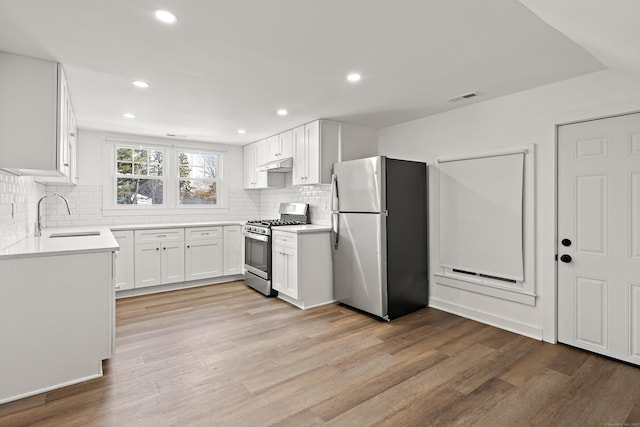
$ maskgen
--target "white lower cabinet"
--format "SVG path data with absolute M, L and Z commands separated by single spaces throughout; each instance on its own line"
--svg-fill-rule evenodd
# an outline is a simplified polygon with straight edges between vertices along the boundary
M 224 233 L 223 270 L 223 276 L 243 274 L 243 241 L 242 226 L 238 225 L 234 225 L 230 226 L 224 226 Z
M 297 250 L 279 245 L 273 245 L 272 250 L 272 264 L 273 268 L 272 287 L 279 292 L 297 300 L 299 293 L 298 289 L 299 285 L 298 280 Z
M 184 229 L 179 228 L 175 229 L 135 230 L 135 287 L 138 288 L 185 281 Z
M 115 266 L 116 291 L 131 291 L 118 294 L 120 296 L 133 295 L 135 289 L 171 284 L 181 287 L 180 283 L 243 274 L 243 244 L 242 225 L 226 225 L 222 226 L 204 226 L 180 228 L 137 230 L 124 230 L 112 232 L 120 247 Z M 186 287 L 194 284 L 185 284 Z M 149 289 L 142 292 L 148 293 Z
M 223 227 L 195 227 L 186 229 L 185 272 L 185 280 L 194 280 L 218 277 L 223 276 Z
M 309 308 L 333 302 L 331 253 L 330 252 L 330 231 L 324 231 L 299 233 L 273 230 L 272 250 L 272 288 L 278 291 L 280 298 L 303 309 Z
M 134 288 L 134 234 L 133 230 L 126 230 L 122 231 L 113 231 L 112 233 L 120 248 L 116 256 L 115 277 L 115 287 L 116 291 L 126 290 Z

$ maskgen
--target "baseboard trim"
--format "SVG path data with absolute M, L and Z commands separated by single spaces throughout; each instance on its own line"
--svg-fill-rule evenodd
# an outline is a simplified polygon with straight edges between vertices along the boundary
M 231 276 L 225 276 L 217 278 L 204 279 L 161 285 L 130 289 L 118 291 L 116 293 L 116 297 L 117 299 L 144 295 L 157 293 L 203 286 L 212 285 L 240 280 L 244 280 L 244 275 L 233 275 Z
M 516 321 L 485 312 L 455 304 L 436 298 L 430 296 L 429 307 L 435 308 L 444 311 L 492 326 L 512 332 L 537 340 L 542 340 L 542 329 Z

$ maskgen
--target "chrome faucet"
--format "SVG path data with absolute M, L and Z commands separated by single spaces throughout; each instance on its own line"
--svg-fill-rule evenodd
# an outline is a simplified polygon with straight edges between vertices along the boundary
M 50 196 L 56 196 L 60 198 L 65 202 L 69 216 L 71 213 L 69 203 L 66 198 L 62 195 L 58 193 L 53 193 L 49 194 L 46 194 L 40 198 L 37 204 L 37 216 L 36 229 L 35 233 L 37 237 L 42 235 L 42 227 L 40 210 L 41 208 L 41 202 L 46 198 Z

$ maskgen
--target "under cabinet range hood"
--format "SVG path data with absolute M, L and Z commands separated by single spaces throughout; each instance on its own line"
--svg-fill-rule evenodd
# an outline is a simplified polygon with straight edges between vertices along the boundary
M 284 173 L 292 171 L 293 159 L 290 157 L 284 158 L 265 163 L 265 164 L 256 167 L 257 171 L 277 172 Z

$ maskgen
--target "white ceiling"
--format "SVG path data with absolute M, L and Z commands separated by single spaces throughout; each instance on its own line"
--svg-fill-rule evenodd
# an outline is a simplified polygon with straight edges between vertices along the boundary
M 640 27 L 637 22 L 640 15 L 640 0 L 616 0 L 612 1 L 594 0 L 519 0 L 526 6 L 549 24 L 589 51 L 599 60 L 610 68 L 616 69 L 634 75 L 640 75 Z
M 59 61 L 64 65 L 79 127 L 147 135 L 186 134 L 189 139 L 243 144 L 319 118 L 337 119 L 379 128 L 605 68 L 591 54 L 539 18 L 516 0 L 227 0 L 0 0 L 0 50 Z M 173 27 L 154 20 L 152 13 L 160 7 L 177 13 L 179 21 Z M 443 99 L 476 90 L 482 95 L 474 100 L 448 103 Z M 346 83 L 346 74 L 358 70 L 364 78 L 356 84 Z M 135 78 L 151 82 L 148 90 L 135 89 L 130 84 Z M 289 109 L 287 118 L 275 115 L 277 108 Z M 125 111 L 136 114 L 134 121 L 121 117 Z M 239 127 L 248 130 L 245 135 L 236 134 Z

